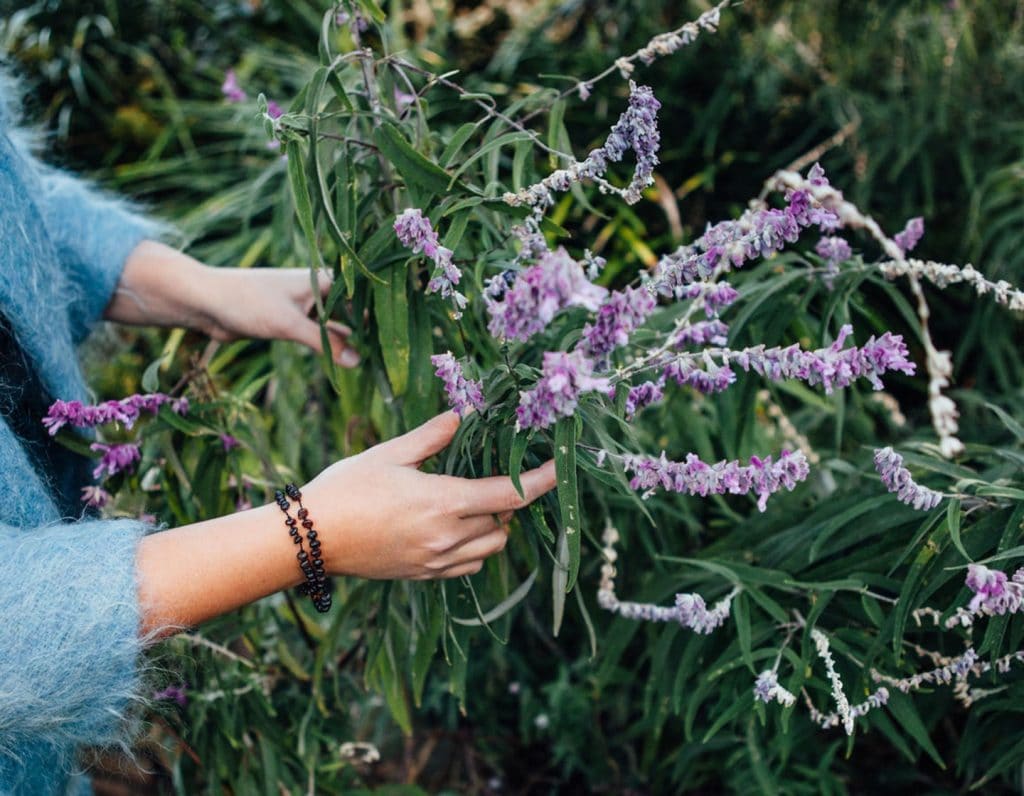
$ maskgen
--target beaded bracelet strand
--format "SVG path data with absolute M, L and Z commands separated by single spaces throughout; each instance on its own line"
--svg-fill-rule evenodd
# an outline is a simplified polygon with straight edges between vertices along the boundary
M 299 587 L 300 592 L 310 597 L 317 611 L 323 613 L 329 611 L 332 601 L 330 590 L 330 583 L 326 575 L 321 550 L 321 544 L 308 511 L 301 502 L 301 493 L 295 485 L 290 483 L 286 487 L 284 492 L 276 490 L 275 499 L 279 507 L 285 515 L 285 522 L 293 542 L 299 546 L 296 556 L 306 582 Z M 289 514 L 289 497 L 299 504 L 298 521 Z M 305 549 L 302 534 L 298 527 L 300 522 L 307 535 L 310 548 L 309 554 Z

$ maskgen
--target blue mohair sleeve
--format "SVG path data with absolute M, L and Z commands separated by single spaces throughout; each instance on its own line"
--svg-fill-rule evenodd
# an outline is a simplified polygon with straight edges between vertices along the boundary
M 142 240 L 162 237 L 167 231 L 160 224 L 137 213 L 129 204 L 104 194 L 77 177 L 40 165 L 42 188 L 38 206 L 48 233 L 55 245 L 60 263 L 71 284 L 76 288 L 76 301 L 70 305 L 72 330 L 76 342 L 82 341 L 99 318 L 112 297 L 129 254 Z
M 74 762 L 74 748 L 81 744 L 106 745 L 122 742 L 126 736 L 123 718 L 140 691 L 138 660 L 141 649 L 134 554 L 140 537 L 149 529 L 144 523 L 127 520 L 95 520 L 25 529 L 0 524 L 0 682 L 0 791 L 20 793 L 40 774 L 26 757 L 39 754 L 44 747 L 64 762 L 62 776 Z

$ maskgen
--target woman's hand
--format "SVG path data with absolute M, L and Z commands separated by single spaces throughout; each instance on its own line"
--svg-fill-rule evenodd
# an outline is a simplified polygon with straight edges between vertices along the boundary
M 319 323 L 309 317 L 315 298 L 309 271 L 304 269 L 249 269 L 209 267 L 159 242 L 143 241 L 130 254 L 113 297 L 105 312 L 107 320 L 137 325 L 180 326 L 200 331 L 219 341 L 249 338 L 289 340 L 303 344 L 318 352 L 323 350 Z M 359 355 L 347 345 L 349 330 L 341 324 L 331 322 L 327 328 L 333 359 L 343 366 L 353 367 L 359 363 Z M 331 286 L 330 274 L 324 272 L 318 275 L 317 288 L 323 296 Z
M 405 435 L 379 445 L 363 453 L 332 465 L 302 489 L 304 502 L 323 542 L 326 567 L 330 573 L 380 579 L 425 579 L 454 577 L 479 571 L 485 558 L 504 549 L 508 532 L 507 524 L 514 510 L 522 508 L 556 486 L 553 461 L 521 476 L 524 498 L 519 495 L 508 477 L 468 479 L 422 473 L 417 469 L 422 462 L 448 445 L 460 424 L 457 416 L 451 412 L 441 415 Z

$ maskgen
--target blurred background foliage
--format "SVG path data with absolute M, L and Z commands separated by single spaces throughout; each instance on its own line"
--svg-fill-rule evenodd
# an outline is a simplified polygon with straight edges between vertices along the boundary
M 422 706 L 412 711 L 406 694 L 365 692 L 363 683 L 385 681 L 356 609 L 337 609 L 328 628 L 309 622 L 289 596 L 278 596 L 168 645 L 167 678 L 189 683 L 190 704 L 155 717 L 141 753 L 155 773 L 132 785 L 176 792 L 306 792 L 339 792 L 399 781 L 386 792 L 609 792 L 956 793 L 973 783 L 989 792 L 1020 787 L 1024 755 L 1017 720 L 1024 688 L 1017 682 L 967 713 L 944 690 L 918 700 L 918 723 L 877 718 L 854 747 L 798 717 L 761 723 L 751 712 L 718 720 L 749 696 L 751 677 L 709 681 L 698 674 L 742 664 L 738 642 L 594 617 L 602 644 L 592 656 L 586 628 L 578 620 L 553 641 L 543 606 L 526 603 L 496 629 L 510 644 L 476 638 L 461 676 L 468 698 L 462 711 L 443 660 L 423 685 Z M 651 201 L 594 212 L 577 204 L 559 206 L 555 218 L 609 260 L 609 279 L 624 280 L 714 220 L 738 213 L 771 173 L 836 135 L 820 156 L 833 182 L 892 232 L 911 216 L 924 215 L 928 232 L 917 254 L 947 262 L 973 262 L 989 277 L 1024 283 L 1024 3 L 1007 0 L 765 0 L 725 12 L 721 31 L 637 74 L 662 100 L 662 163 Z M 29 86 L 28 115 L 49 130 L 55 159 L 134 196 L 177 225 L 191 254 L 217 265 L 301 266 L 280 152 L 270 149 L 253 104 L 227 105 L 219 87 L 230 67 L 248 92 L 288 103 L 314 70 L 325 3 L 275 0 L 240 2 L 0 2 L 0 41 Z M 302 478 L 394 431 L 395 423 L 367 380 L 345 374 L 337 406 L 317 363 L 286 344 L 209 345 L 197 337 L 121 330 L 92 346 L 90 374 L 104 398 L 137 390 L 147 369 L 168 386 L 183 375 L 203 374 L 209 409 L 200 422 L 239 435 L 249 452 L 223 462 L 202 434 L 180 453 L 188 472 L 214 471 L 191 505 L 166 506 L 161 519 L 181 521 L 229 510 L 238 502 L 262 498 L 267 463 Z M 859 572 L 878 589 L 900 591 L 886 563 L 904 560 L 942 524 L 899 511 L 863 473 L 868 443 L 902 434 L 872 404 L 851 393 L 848 405 L 775 394 L 836 474 L 849 477 L 837 496 L 817 504 L 787 495 L 762 518 L 735 504 L 671 501 L 658 507 L 659 530 L 647 530 L 626 546 L 619 593 L 660 600 L 704 578 L 656 555 L 727 555 L 819 582 Z M 705 3 L 640 0 L 400 0 L 384 4 L 393 47 L 407 47 L 435 73 L 458 68 L 461 84 L 509 104 L 544 87 L 566 87 L 705 9 Z M 1021 319 L 957 288 L 929 291 L 936 343 L 953 351 L 966 439 L 1020 450 L 985 400 L 1022 415 Z M 697 407 L 657 409 L 643 432 L 651 447 L 712 448 L 693 418 L 731 431 L 723 456 L 767 437 L 753 384 Z M 588 103 L 569 103 L 564 119 L 577 154 L 601 140 L 623 104 L 623 84 L 609 80 Z M 989 515 L 967 544 L 977 554 L 1018 544 L 1021 513 L 1007 509 Z M 906 331 L 906 320 L 881 284 L 868 284 L 856 298 L 853 310 L 883 328 Z M 750 320 L 762 337 L 807 311 L 811 297 L 780 294 Z M 921 386 L 901 382 L 895 391 L 920 440 L 929 438 Z M 830 592 L 833 627 L 875 615 L 859 595 Z M 343 583 L 339 603 L 390 610 L 390 589 Z M 340 742 L 376 742 L 384 760 L 371 767 L 340 755 Z M 928 570 L 930 594 L 951 581 L 942 568 L 960 563 L 945 545 Z M 836 647 L 876 655 L 860 633 L 837 631 Z M 984 477 L 1019 483 L 1021 466 L 1010 457 Z M 592 607 L 597 561 L 593 555 L 581 576 L 584 600 Z M 998 649 L 1020 646 L 1022 627 L 1003 624 Z M 473 116 L 462 102 L 443 106 L 452 127 Z M 957 478 L 966 473 L 921 457 L 913 463 Z M 176 445 L 197 428 L 169 429 Z M 392 718 L 407 711 L 405 736 Z

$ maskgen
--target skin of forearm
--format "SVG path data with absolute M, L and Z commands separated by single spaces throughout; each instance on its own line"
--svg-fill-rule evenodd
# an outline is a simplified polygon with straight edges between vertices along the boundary
M 297 586 L 304 580 L 296 558 L 296 551 L 277 505 L 269 505 L 149 535 L 141 540 L 136 553 L 136 575 L 141 618 L 140 632 L 145 638 L 156 639 L 196 625 L 278 591 Z
M 210 323 L 204 308 L 210 293 L 209 287 L 217 269 L 205 265 L 187 255 L 159 242 L 144 240 L 135 247 L 127 259 L 117 288 L 104 313 L 104 319 L 132 325 L 179 326 L 202 330 Z

